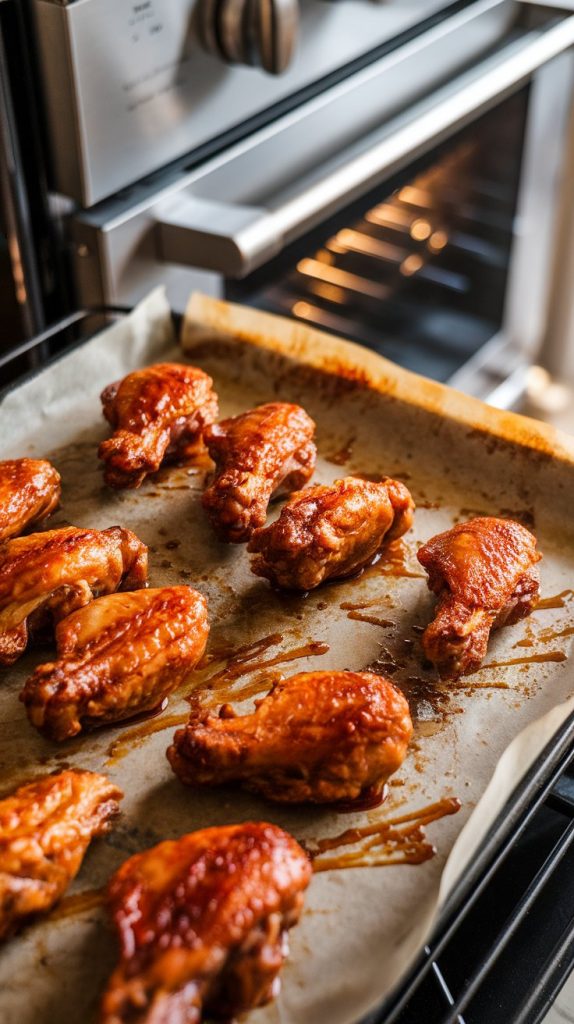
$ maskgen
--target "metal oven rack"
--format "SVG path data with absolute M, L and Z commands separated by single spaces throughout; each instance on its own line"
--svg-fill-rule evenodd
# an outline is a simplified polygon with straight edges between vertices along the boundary
M 480 851 L 444 907 L 433 936 L 401 983 L 379 1008 L 356 1024 L 538 1024 L 574 966 L 574 717 L 573 713 L 534 763 L 492 825 Z M 78 311 L 7 353 L 0 353 L 0 398 L 16 381 L 33 374 L 63 353 L 85 342 L 105 325 L 129 312 L 119 307 Z

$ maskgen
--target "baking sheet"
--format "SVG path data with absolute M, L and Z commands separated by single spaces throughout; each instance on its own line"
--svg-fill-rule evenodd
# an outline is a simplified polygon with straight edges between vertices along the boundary
M 232 788 L 200 792 L 183 788 L 172 774 L 164 755 L 177 721 L 187 713 L 184 695 L 173 696 L 165 715 L 142 725 L 102 730 L 58 746 L 41 738 L 29 725 L 17 696 L 25 678 L 49 652 L 33 652 L 5 672 L 0 697 L 0 770 L 5 793 L 33 773 L 69 765 L 106 771 L 126 792 L 118 825 L 108 838 L 94 843 L 62 907 L 0 951 L 0 1022 L 67 1024 L 91 1021 L 115 955 L 115 943 L 107 927 L 98 890 L 124 858 L 156 842 L 207 825 L 264 818 L 284 826 L 309 847 L 352 827 L 372 826 L 456 797 L 462 808 L 425 828 L 438 853 L 425 863 L 324 871 L 313 878 L 301 924 L 291 934 L 291 957 L 284 972 L 282 994 L 276 1003 L 249 1016 L 255 1024 L 350 1024 L 381 998 L 405 971 L 427 936 L 438 909 L 508 792 L 569 711 L 574 685 L 569 660 L 572 627 L 574 444 L 547 428 L 496 410 L 398 369 L 371 352 L 288 321 L 196 295 L 189 309 L 184 338 L 188 358 L 213 374 L 224 416 L 273 398 L 299 401 L 317 421 L 319 454 L 314 481 L 328 482 L 347 473 L 395 475 L 409 486 L 418 505 L 414 529 L 394 551 L 389 575 L 383 563 L 354 580 L 321 588 L 305 598 L 277 595 L 251 573 L 245 548 L 216 543 L 199 504 L 208 462 L 162 470 L 135 492 L 113 493 L 103 487 L 96 446 L 107 433 L 97 396 L 104 385 L 145 362 L 177 357 L 166 300 L 158 290 L 136 312 L 6 397 L 0 408 L 1 458 L 25 455 L 50 457 L 63 476 L 63 505 L 45 528 L 71 523 L 102 528 L 118 523 L 132 528 L 150 547 L 150 584 L 190 583 L 207 595 L 212 626 L 207 663 L 190 681 L 210 704 L 230 700 L 245 710 L 275 676 L 317 667 L 361 669 L 374 664 L 390 674 L 408 694 L 416 725 L 415 740 L 384 805 L 374 810 L 343 815 L 319 808 L 280 808 Z M 420 628 L 428 621 L 433 603 L 415 556 L 417 545 L 460 519 L 477 513 L 512 514 L 534 528 L 545 558 L 541 565 L 543 606 L 526 621 L 495 634 L 482 672 L 454 686 L 441 686 L 421 667 Z M 386 847 L 391 859 L 405 855 L 399 839 Z

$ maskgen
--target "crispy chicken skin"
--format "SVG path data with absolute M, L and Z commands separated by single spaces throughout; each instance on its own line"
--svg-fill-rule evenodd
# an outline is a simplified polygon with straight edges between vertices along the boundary
M 145 586 L 147 575 L 147 548 L 131 531 L 115 526 L 103 531 L 69 527 L 13 539 L 0 544 L 0 664 L 9 665 L 18 659 L 26 649 L 29 633 L 42 629 L 52 620 L 56 622 L 88 603 L 96 596 L 120 589 L 127 590 Z
M 204 712 L 194 714 L 185 728 L 177 731 L 167 755 L 174 771 L 183 782 L 192 785 L 215 785 L 236 781 L 273 801 L 327 803 L 358 800 L 368 794 L 380 793 L 387 779 L 403 762 L 412 732 L 412 725 L 407 700 L 387 679 L 372 673 L 343 671 L 300 673 L 276 684 L 267 696 L 256 702 L 255 712 L 237 717 L 228 705 L 222 706 L 223 717 L 214 717 Z
M 92 727 L 117 721 L 160 707 L 164 699 L 181 684 L 203 655 L 209 630 L 207 619 L 207 602 L 201 594 L 186 585 L 104 596 L 66 617 L 56 628 L 57 661 L 40 665 L 27 681 L 20 697 L 25 705 L 30 722 L 51 739 L 62 741 L 79 733 L 83 727 Z
M 242 543 L 250 538 L 254 530 L 265 523 L 268 504 L 272 497 L 289 493 L 305 485 L 313 473 L 316 459 L 316 449 L 313 439 L 316 424 L 299 405 L 278 402 L 265 404 L 236 417 L 224 420 L 207 428 L 203 436 L 210 455 L 216 464 L 215 477 L 203 494 L 202 503 L 219 538 L 229 543 Z
M 428 586 L 438 599 L 435 619 L 424 632 L 422 642 L 425 655 L 437 668 L 442 677 L 455 679 L 478 670 L 485 655 L 491 629 L 512 624 L 529 614 L 536 603 L 539 593 L 539 575 L 535 564 L 542 558 L 536 549 L 536 539 L 527 529 L 515 521 L 490 517 L 479 517 L 458 525 L 431 539 L 419 549 L 417 557 L 429 575 Z
M 112 437 L 102 442 L 99 448 L 99 457 L 105 462 L 104 479 L 109 486 L 116 488 L 138 488 L 147 474 L 157 471 L 165 458 L 184 459 L 196 453 L 200 445 L 203 428 L 214 420 L 218 413 L 218 403 L 211 378 L 197 367 L 170 363 L 161 363 L 129 374 L 122 380 L 109 385 L 101 394 L 104 415 L 114 430 Z
M 108 888 L 108 906 L 120 938 L 120 960 L 103 998 L 100 1024 L 199 1024 L 203 1019 L 229 1021 L 237 1015 L 266 1003 L 279 993 L 278 974 L 287 955 L 286 931 L 298 922 L 311 872 L 310 861 L 294 839 L 278 827 L 262 822 L 205 829 L 161 844 L 126 861 L 112 879 Z
M 413 520 L 414 504 L 408 489 L 398 481 L 383 479 L 380 483 L 347 477 L 329 486 L 316 485 L 294 494 L 275 522 L 267 528 L 256 530 L 247 547 L 248 552 L 257 553 L 251 567 L 254 574 L 268 578 L 278 588 L 306 591 L 316 587 L 327 579 L 341 578 L 354 574 L 366 565 L 380 551 L 382 544 L 399 537 L 409 529 Z
M 60 476 L 56 470 L 48 461 L 23 458 L 0 462 L 0 542 L 19 535 L 30 525 L 39 523 L 47 518 L 55 509 L 59 503 L 61 491 Z
M 0 802 L 0 941 L 16 930 L 32 916 L 50 910 L 61 897 L 79 870 L 91 839 L 108 832 L 113 817 L 119 812 L 118 802 L 123 793 L 103 775 L 81 770 L 67 770 L 57 774 L 48 775 L 18 789 L 14 794 Z

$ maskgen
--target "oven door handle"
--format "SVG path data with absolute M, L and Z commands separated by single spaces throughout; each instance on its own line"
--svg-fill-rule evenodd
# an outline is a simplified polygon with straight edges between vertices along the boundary
M 312 179 L 281 199 L 277 206 L 268 208 L 222 202 L 184 193 L 162 204 L 156 211 L 156 230 L 160 258 L 165 262 L 213 270 L 227 277 L 242 278 L 282 251 L 285 246 L 353 201 L 498 102 L 528 80 L 535 71 L 574 45 L 574 16 L 570 16 L 517 46 L 516 41 L 508 46 L 507 51 L 495 55 L 435 92 L 430 99 L 416 105 L 409 113 L 392 119 L 369 145 L 369 138 L 347 150 L 345 161 L 324 165 L 314 172 Z

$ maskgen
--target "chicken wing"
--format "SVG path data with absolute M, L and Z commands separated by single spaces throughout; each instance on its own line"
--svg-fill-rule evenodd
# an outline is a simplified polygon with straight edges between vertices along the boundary
M 79 870 L 91 839 L 108 832 L 112 818 L 119 812 L 118 802 L 123 793 L 104 776 L 86 771 L 68 770 L 57 774 L 48 775 L 18 789 L 14 794 L 0 802 L 0 941 L 16 930 L 33 915 L 50 910 L 61 897 Z
M 120 937 L 120 959 L 103 999 L 100 1024 L 198 1024 L 203 1019 L 231 1020 L 241 1013 L 269 1002 L 279 992 L 278 974 L 287 955 L 287 930 L 297 923 L 302 909 L 304 892 L 311 878 L 311 865 L 305 853 L 290 835 L 273 825 L 261 822 L 205 829 L 159 845 L 126 861 L 112 879 L 108 889 L 108 905 Z
M 147 547 L 130 531 L 117 526 L 102 531 L 69 527 L 13 539 L 0 544 L 0 664 L 9 665 L 18 659 L 27 647 L 29 632 L 37 632 L 52 621 L 58 621 L 76 609 L 89 603 L 93 597 L 120 589 L 127 590 L 144 586 L 147 578 Z
M 212 425 L 205 431 L 204 438 L 210 455 L 217 467 L 213 481 L 203 494 L 203 505 L 219 538 L 232 544 L 248 541 L 255 528 L 264 524 L 271 497 L 289 493 L 305 485 L 313 473 L 316 457 L 316 448 L 313 442 L 315 424 L 300 406 L 278 402 L 259 406 L 243 414 Z
M 407 487 L 396 481 L 386 478 L 379 483 L 348 477 L 328 486 L 316 485 L 294 494 L 275 522 L 266 528 L 255 531 L 247 547 L 248 552 L 258 553 L 251 566 L 254 574 L 268 578 L 276 587 L 305 591 L 315 588 L 327 579 L 342 578 L 356 573 L 373 559 L 384 543 L 399 537 L 409 529 L 413 520 L 414 503 Z
M 203 655 L 209 630 L 207 619 L 207 602 L 201 594 L 186 585 L 102 597 L 63 619 L 56 627 L 57 661 L 39 666 L 27 681 L 20 697 L 25 705 L 30 722 L 50 738 L 59 741 L 72 737 L 86 727 L 102 725 L 161 707 L 163 701 L 186 677 Z
M 22 458 L 0 462 L 0 543 L 9 538 L 17 536 L 28 526 L 39 523 L 47 518 L 58 505 L 61 493 L 60 476 L 53 466 L 47 461 Z
M 122 380 L 109 385 L 101 394 L 104 415 L 114 430 L 113 436 L 100 444 L 98 456 L 105 462 L 104 477 L 107 484 L 115 488 L 138 488 L 147 474 L 157 471 L 164 459 L 185 459 L 194 454 L 200 445 L 203 428 L 217 417 L 218 403 L 211 378 L 197 367 L 168 363 L 162 363 L 131 373 Z
M 419 549 L 417 557 L 429 576 L 428 587 L 438 598 L 435 620 L 426 628 L 422 638 L 423 648 L 428 659 L 436 665 L 442 677 L 455 679 L 478 670 L 486 652 L 491 629 L 512 624 L 529 614 L 536 602 L 539 592 L 539 574 L 535 567 L 541 556 L 536 549 L 536 539 L 525 527 L 511 520 L 488 517 L 479 517 L 458 525 L 430 540 Z
M 276 684 L 267 696 L 257 702 L 254 713 L 236 717 L 229 705 L 224 705 L 219 718 L 200 712 L 194 713 L 185 728 L 177 731 L 167 754 L 174 771 L 182 781 L 190 785 L 215 785 L 236 781 L 274 801 L 327 803 L 358 800 L 380 794 L 387 779 L 403 762 L 412 732 L 412 725 L 407 700 L 388 680 L 375 674 L 344 671 L 320 671 L 300 674 Z

